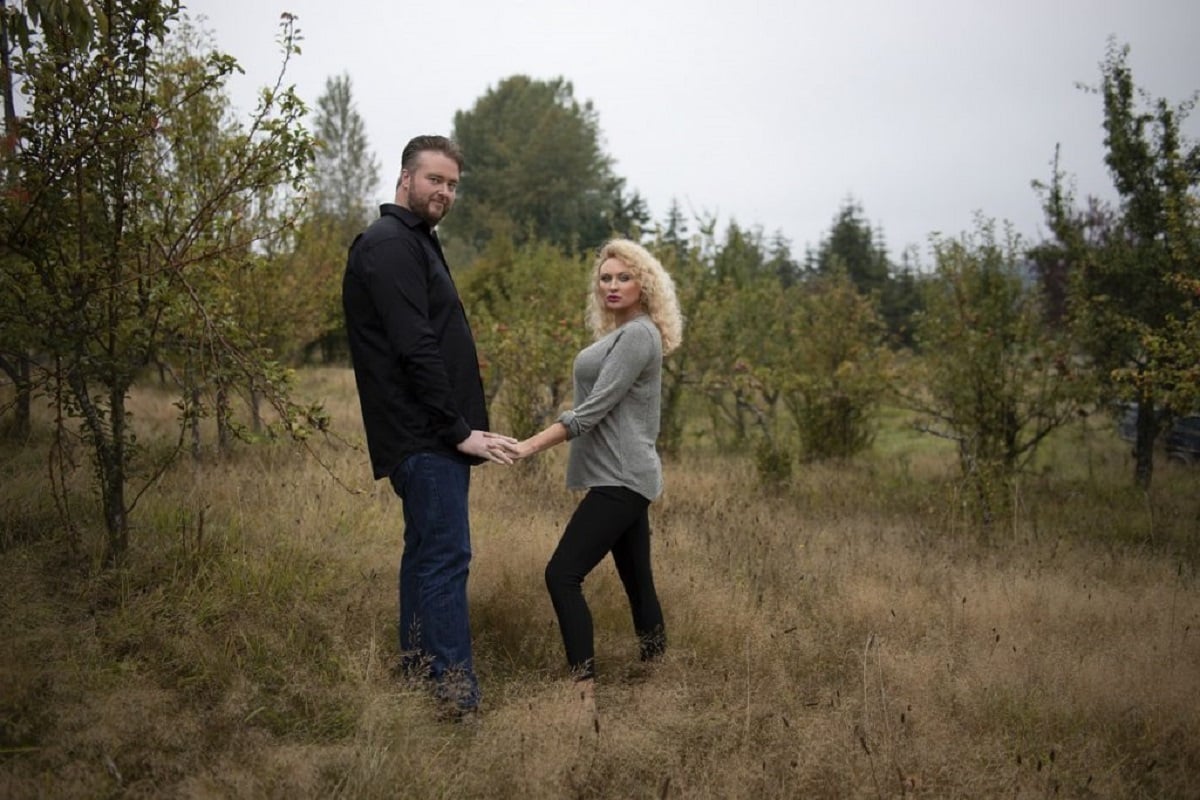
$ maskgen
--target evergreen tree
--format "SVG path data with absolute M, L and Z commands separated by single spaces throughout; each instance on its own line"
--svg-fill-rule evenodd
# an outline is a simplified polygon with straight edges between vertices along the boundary
M 379 182 L 380 165 L 375 155 L 369 148 L 364 122 L 353 100 L 351 79 L 347 74 L 327 78 L 324 93 L 317 99 L 313 130 L 316 140 L 316 156 L 312 176 L 311 198 L 316 212 L 327 219 L 336 220 L 341 240 L 348 247 L 350 241 L 370 218 L 369 200 Z
M 678 254 L 686 251 L 688 244 L 688 225 L 677 198 L 672 198 L 665 219 L 660 228 L 661 232 L 659 238 L 661 247 L 668 248 Z
M 727 227 L 724 240 L 715 255 L 713 262 L 714 275 L 717 282 L 729 284 L 732 288 L 739 289 L 767 273 L 766 266 L 767 256 L 763 248 L 760 234 L 756 231 L 744 229 L 732 220 Z
M 787 287 L 792 285 L 802 278 L 802 272 L 799 263 L 793 258 L 791 250 L 791 242 L 778 230 L 771 238 L 768 244 L 767 261 L 764 267 L 779 280 L 782 286 Z
M 473 109 L 455 113 L 453 135 L 465 152 L 466 162 L 461 188 L 462 204 L 444 223 L 448 238 L 457 238 L 479 253 L 493 236 L 506 235 L 518 244 L 535 239 L 574 253 L 591 250 L 612 234 L 614 227 L 627 227 L 631 221 L 641 224 L 644 211 L 637 196 L 623 200 L 624 182 L 613 173 L 612 160 L 603 150 L 598 115 L 590 101 L 582 103 L 575 99 L 572 84 L 559 77 L 547 82 L 517 75 L 504 79 L 477 101 Z
M 609 235 L 620 236 L 639 241 L 651 219 L 650 213 L 644 198 L 636 190 L 627 195 L 625 191 L 623 179 L 614 178 L 611 186 L 612 204 L 608 220 Z
M 821 243 L 816 254 L 816 269 L 823 274 L 833 272 L 835 260 L 842 264 L 848 276 L 863 294 L 881 292 L 889 276 L 889 265 L 886 249 L 865 219 L 861 205 L 849 198 L 838 212 L 828 235 Z
M 345 337 L 341 297 L 341 278 L 347 251 L 354 238 L 373 217 L 370 199 L 379 182 L 380 165 L 367 140 L 364 122 L 356 107 L 349 75 L 327 78 L 324 92 L 318 99 L 313 128 L 316 139 L 316 155 L 309 192 L 309 208 L 294 235 L 290 255 L 279 254 L 291 261 L 291 271 L 299 277 L 306 294 L 314 294 L 313 323 L 307 330 L 297 330 L 304 338 L 292 345 L 303 349 L 306 359 L 319 351 L 327 363 L 344 350 Z

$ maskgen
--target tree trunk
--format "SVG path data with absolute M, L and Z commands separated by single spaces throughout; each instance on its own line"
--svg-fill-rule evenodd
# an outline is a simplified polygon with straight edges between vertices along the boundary
M 82 412 L 85 428 L 92 443 L 100 487 L 102 507 L 107 536 L 104 560 L 108 565 L 115 565 L 123 559 L 128 547 L 128 526 L 124 495 L 127 463 L 125 395 L 128 387 L 123 381 L 114 381 L 116 385 L 109 391 L 110 405 L 107 414 L 111 424 L 106 427 L 104 410 L 96 406 L 89 391 L 89 384 L 76 370 L 68 376 L 72 393 Z
M 108 544 L 105 560 L 109 565 L 119 564 L 126 554 L 128 547 L 128 524 L 124 497 L 127 453 L 125 435 L 126 420 L 125 409 L 125 389 L 121 387 L 113 390 L 110 396 L 112 421 L 111 441 L 108 447 L 97 449 L 100 462 L 102 501 Z
M 1137 419 L 1137 434 L 1135 448 L 1135 485 L 1144 490 L 1149 490 L 1152 481 L 1154 446 L 1158 436 L 1160 426 L 1157 412 L 1153 400 L 1142 396 L 1139 400 Z
M 229 399 L 226 394 L 226 387 L 223 380 L 217 379 L 216 413 L 217 417 L 217 456 L 224 456 L 229 448 Z
M 21 353 L 15 363 L 0 356 L 0 369 L 8 375 L 14 386 L 15 392 L 13 425 L 8 429 L 8 437 L 16 441 L 23 441 L 28 438 L 31 430 L 31 360 Z
M 231 425 L 227 383 L 222 379 L 218 379 L 216 391 L 216 417 L 218 441 L 217 445 L 218 453 L 223 456 L 229 451 Z
M 201 458 L 202 453 L 201 448 L 200 414 L 201 402 L 201 393 L 198 386 L 193 386 L 190 391 L 191 397 L 191 411 L 189 423 L 191 436 L 191 452 L 193 460 L 198 462 Z
M 16 383 L 15 418 L 12 433 L 13 438 L 20 441 L 27 439 L 31 431 L 31 402 L 32 398 L 31 377 L 31 361 L 23 352 L 18 359 L 18 377 Z
M 252 385 L 249 394 L 252 432 L 257 435 L 262 433 L 263 426 L 263 420 L 260 406 L 262 400 L 261 393 L 255 385 Z
M 683 357 L 679 356 L 675 365 L 664 365 L 664 377 L 668 378 L 664 383 L 661 417 L 660 447 L 664 455 L 671 457 L 677 457 L 681 449 L 683 434 L 682 393 L 684 369 L 682 365 Z
M 17 142 L 17 119 L 11 65 L 7 2 L 0 0 L 0 93 L 3 97 L 4 137 L 15 150 Z M 4 361 L 4 371 L 9 372 L 16 390 L 14 423 L 9 433 L 13 439 L 22 441 L 28 438 L 31 428 L 31 411 L 30 360 L 24 353 L 20 353 L 14 366 Z M 6 189 L 19 179 L 15 166 L 11 166 L 3 177 Z

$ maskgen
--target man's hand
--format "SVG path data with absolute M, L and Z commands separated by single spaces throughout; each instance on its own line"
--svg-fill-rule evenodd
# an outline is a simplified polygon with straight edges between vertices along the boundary
M 487 460 L 496 463 L 511 465 L 516 454 L 515 447 L 518 441 L 508 436 L 488 431 L 472 430 L 468 438 L 458 443 L 457 448 L 462 453 Z

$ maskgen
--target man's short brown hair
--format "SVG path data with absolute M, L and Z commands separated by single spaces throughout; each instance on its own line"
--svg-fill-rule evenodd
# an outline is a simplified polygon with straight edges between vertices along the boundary
M 436 135 L 423 135 L 412 138 L 405 147 L 402 154 L 401 170 L 411 172 L 415 169 L 419 157 L 422 152 L 431 151 L 438 152 L 455 161 L 459 168 L 460 172 L 464 169 L 464 159 L 463 154 L 457 143 L 447 137 Z

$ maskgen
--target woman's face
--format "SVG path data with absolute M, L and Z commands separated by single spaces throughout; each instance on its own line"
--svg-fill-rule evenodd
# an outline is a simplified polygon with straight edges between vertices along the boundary
M 597 277 L 597 291 L 604 307 L 615 315 L 620 322 L 626 321 L 641 311 L 641 283 L 624 263 L 614 257 L 610 257 L 600 265 Z

